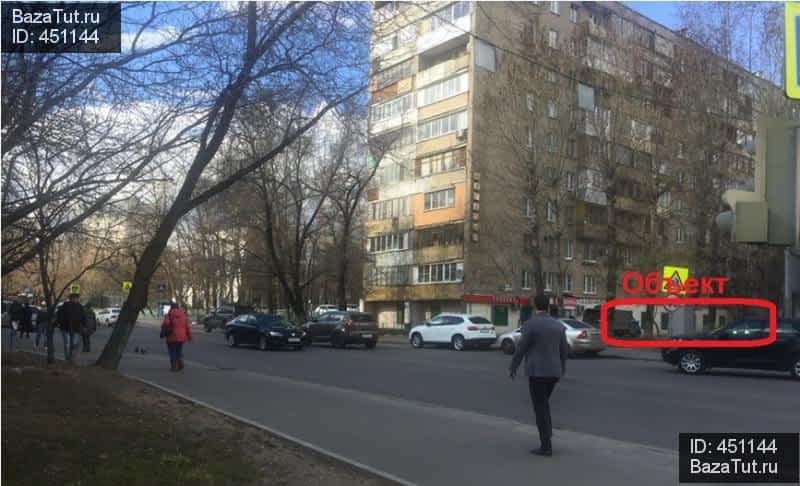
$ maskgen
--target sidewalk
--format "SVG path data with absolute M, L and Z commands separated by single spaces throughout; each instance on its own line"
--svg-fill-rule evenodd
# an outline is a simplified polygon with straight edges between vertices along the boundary
M 532 456 L 528 451 L 539 443 L 534 426 L 506 419 L 374 394 L 240 370 L 234 372 L 190 363 L 183 374 L 165 372 L 162 361 L 146 356 L 133 356 L 124 360 L 121 372 L 263 426 L 384 472 L 407 483 L 483 485 L 490 481 L 499 484 L 572 484 L 613 485 L 638 484 L 659 485 L 676 484 L 677 456 L 674 452 L 566 430 L 557 430 L 554 435 L 555 456 L 549 459 Z

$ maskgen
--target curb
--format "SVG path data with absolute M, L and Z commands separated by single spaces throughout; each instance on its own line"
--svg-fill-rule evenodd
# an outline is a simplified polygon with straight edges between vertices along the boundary
M 396 483 L 405 486 L 417 486 L 415 483 L 351 459 L 324 448 L 251 420 L 168 388 L 151 381 L 125 373 L 121 374 L 126 377 L 160 390 L 187 401 L 214 411 L 237 421 L 262 430 L 302 447 L 312 450 L 317 453 L 373 475 Z

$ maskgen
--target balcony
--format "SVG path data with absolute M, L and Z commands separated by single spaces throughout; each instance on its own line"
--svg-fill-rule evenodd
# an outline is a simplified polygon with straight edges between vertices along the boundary
M 461 55 L 463 56 L 448 60 L 418 73 L 416 79 L 416 87 L 419 88 L 444 78 L 464 68 L 468 67 L 469 63 L 469 55 L 467 54 Z
M 370 133 L 374 135 L 397 129 L 404 125 L 415 125 L 417 121 L 417 110 L 412 108 L 404 112 L 376 122 L 372 122 L 370 125 Z
M 417 38 L 416 45 L 417 52 L 421 53 L 460 36 L 466 36 L 470 30 L 470 15 L 465 15 L 450 23 L 445 23 L 435 30 L 421 35 Z
M 412 230 L 414 226 L 414 215 L 408 215 L 388 219 L 367 221 L 365 225 L 366 234 L 375 234 L 397 232 Z
M 404 250 L 400 251 L 391 251 L 372 254 L 375 267 L 385 267 L 407 265 L 411 265 L 413 258 L 413 252 L 410 250 Z
M 463 243 L 458 243 L 456 244 L 432 246 L 416 250 L 414 253 L 413 263 L 417 264 L 428 263 L 432 263 L 464 258 L 463 252 L 464 250 Z

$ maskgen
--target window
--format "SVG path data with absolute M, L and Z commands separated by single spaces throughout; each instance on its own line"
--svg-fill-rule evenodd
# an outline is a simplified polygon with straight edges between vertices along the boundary
M 412 100 L 410 93 L 387 102 L 371 106 L 372 123 L 377 122 L 397 115 L 401 115 L 411 109 L 411 104 Z
M 557 241 L 555 238 L 547 236 L 549 237 L 544 237 L 543 241 L 544 251 L 544 256 L 549 257 L 555 256 L 557 252 Z
M 369 217 L 370 220 L 377 220 L 388 219 L 396 217 L 403 216 L 408 214 L 408 204 L 407 197 L 398 198 L 375 202 L 370 204 Z
M 456 95 L 466 92 L 468 88 L 468 73 L 463 73 L 459 75 L 442 81 L 440 81 L 419 90 L 418 95 L 418 106 L 425 106 Z
M 583 284 L 584 293 L 589 294 L 597 294 L 597 279 L 595 275 L 584 275 L 584 286 Z
M 450 224 L 439 226 L 426 228 L 415 231 L 414 243 L 415 249 L 420 249 L 438 246 L 446 246 L 462 244 L 464 235 L 464 228 L 463 224 Z
M 548 100 L 547 109 L 547 113 L 549 118 L 557 118 L 558 116 L 558 106 L 556 101 L 554 100 Z
M 417 160 L 415 172 L 417 176 L 424 177 L 434 174 L 448 171 L 464 167 L 465 161 L 466 150 L 462 148 L 421 158 Z
M 533 131 L 531 127 L 527 127 L 527 147 L 528 149 L 532 149 L 534 145 L 534 140 Z
M 684 143 L 680 143 L 678 144 L 677 157 L 680 158 L 684 158 L 685 156 L 685 145 Z
M 460 282 L 463 277 L 463 262 L 451 262 L 449 263 L 441 263 L 418 265 L 416 269 L 415 283 L 431 283 L 454 282 Z
M 494 45 L 490 44 L 479 39 L 476 39 L 475 48 L 475 59 L 476 65 L 488 70 L 492 72 L 496 72 L 496 54 Z
M 529 218 L 533 218 L 534 214 L 533 207 L 533 202 L 530 198 L 526 197 L 525 200 L 525 209 L 524 211 L 525 217 Z
M 573 172 L 566 172 L 565 184 L 566 188 L 567 191 L 570 192 L 574 191 L 576 186 L 576 174 Z
M 381 150 L 388 150 L 409 145 L 414 143 L 414 131 L 413 127 L 406 127 L 400 129 L 394 130 L 380 134 L 372 139 L 375 146 Z
M 391 286 L 406 285 L 410 283 L 409 274 L 410 276 L 410 267 L 406 265 L 400 266 L 369 266 L 367 272 L 367 284 L 371 286 Z
M 551 1 L 550 4 L 550 12 L 551 12 L 557 15 L 560 15 L 560 6 L 558 1 Z
M 369 237 L 369 252 L 374 253 L 387 251 L 404 250 L 409 249 L 409 235 L 406 231 L 405 233 L 395 233 Z
M 531 92 L 526 95 L 526 106 L 528 111 L 531 112 L 534 110 L 534 96 Z
M 548 45 L 550 48 L 557 49 L 558 47 L 558 31 L 550 30 L 549 29 L 548 36 Z
M 381 184 L 385 184 L 412 179 L 413 175 L 408 164 L 401 162 L 390 162 L 388 157 L 385 159 L 387 163 L 382 163 L 376 174 L 377 181 Z
M 676 229 L 676 235 L 675 239 L 677 243 L 685 243 L 687 238 L 687 232 L 685 227 L 683 226 L 678 226 Z
M 564 215 L 564 223 L 569 226 L 574 224 L 575 212 L 575 206 L 565 206 Z
M 434 138 L 466 128 L 467 124 L 467 114 L 465 110 L 447 115 L 443 117 L 421 123 L 418 128 L 418 141 Z
M 545 290 L 547 291 L 551 291 L 552 290 L 554 286 L 555 274 L 552 272 L 543 272 Z
M 579 108 L 592 112 L 595 110 L 595 94 L 594 87 L 580 83 L 578 85 L 578 104 Z
M 570 260 L 574 258 L 574 240 L 568 239 L 566 241 L 565 239 L 564 257 L 565 259 Z
M 454 193 L 455 192 L 453 188 L 446 189 L 427 193 L 424 196 L 424 208 L 426 211 L 431 210 L 435 210 L 445 208 L 454 207 L 455 202 Z
M 665 192 L 658 196 L 658 204 L 662 209 L 666 209 L 670 208 L 671 204 L 671 196 L 670 192 Z
M 548 82 L 553 83 L 557 83 L 557 74 L 555 71 L 549 70 L 547 72 L 547 78 Z
M 550 132 L 547 136 L 547 151 L 552 154 L 553 154 L 557 153 L 558 149 L 558 140 L 556 135 Z
M 632 257 L 632 252 L 630 248 L 626 247 L 622 249 L 622 258 L 624 265 L 632 265 L 633 260 Z
M 599 19 L 599 18 L 596 13 L 589 13 L 589 19 L 592 24 L 597 26 L 598 25 L 600 24 Z
M 373 46 L 373 56 L 382 56 L 392 51 L 413 41 L 416 37 L 416 24 L 412 23 L 404 27 L 393 33 L 383 37 L 375 42 Z
M 562 286 L 561 290 L 567 292 L 571 292 L 573 283 L 572 276 L 569 272 L 564 272 L 562 276 Z
M 570 139 L 569 141 L 568 139 L 567 150 L 567 155 L 569 158 L 573 158 L 573 159 L 577 157 L 577 143 L 575 139 Z M 573 113 L 575 112 L 571 112 L 571 114 Z
M 529 290 L 531 287 L 531 275 L 529 271 L 523 269 L 522 274 L 522 278 L 521 289 L 525 290 Z
M 450 25 L 457 20 L 469 14 L 469 2 L 465 1 L 458 1 L 460 2 L 455 2 L 434 14 L 431 18 L 431 32 Z
M 390 67 L 380 72 L 375 74 L 374 78 L 376 85 L 376 89 L 380 89 L 384 87 L 411 76 L 412 74 L 412 60 L 410 59 Z
M 597 262 L 597 253 L 595 245 L 592 242 L 586 241 L 584 243 L 584 256 L 583 260 L 589 262 Z
M 546 206 L 546 219 L 548 222 L 555 223 L 557 220 L 557 210 L 555 202 L 551 201 L 547 201 Z
M 578 7 L 575 5 L 571 5 L 570 8 L 570 13 L 569 17 L 571 22 L 576 23 L 578 22 Z

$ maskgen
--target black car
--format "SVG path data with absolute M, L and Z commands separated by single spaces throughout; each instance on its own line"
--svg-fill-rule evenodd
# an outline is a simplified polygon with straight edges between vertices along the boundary
M 216 328 L 225 329 L 227 323 L 229 322 L 239 315 L 255 312 L 253 308 L 249 306 L 229 304 L 231 305 L 226 304 L 211 310 L 205 316 L 201 318 L 198 324 L 203 326 L 206 332 L 210 332 Z
M 346 311 L 330 311 L 302 325 L 308 336 L 309 342 L 328 342 L 334 347 L 343 348 L 350 344 L 361 344 L 370 349 L 376 346 L 378 339 L 378 327 L 373 317 L 367 313 Z
M 226 325 L 225 332 L 226 341 L 235 348 L 241 345 L 256 345 L 262 350 L 273 348 L 289 347 L 299 350 L 303 349 L 305 342 L 305 332 L 293 326 L 279 316 L 271 314 L 264 314 L 253 313 L 240 315 Z
M 777 323 L 777 340 L 772 344 L 767 346 L 744 348 L 707 348 L 703 349 L 687 348 L 666 348 L 661 351 L 663 360 L 678 367 L 683 372 L 689 374 L 700 374 L 714 367 L 751 369 L 781 371 L 789 371 L 793 377 L 800 379 L 800 320 L 779 319 Z M 747 319 L 738 321 L 707 334 L 687 337 L 681 339 L 751 340 L 767 337 L 769 332 L 767 320 Z

